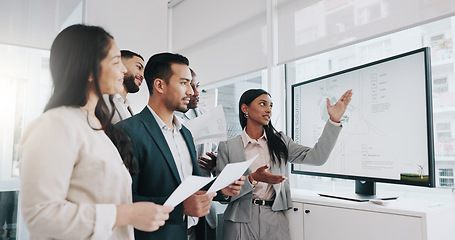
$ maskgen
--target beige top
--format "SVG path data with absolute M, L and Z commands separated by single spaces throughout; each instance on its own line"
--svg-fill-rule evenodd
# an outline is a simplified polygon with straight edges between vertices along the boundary
M 60 107 L 48 111 L 29 124 L 22 137 L 21 144 L 21 200 L 22 214 L 26 225 L 30 233 L 30 239 L 133 239 L 133 228 L 129 226 L 124 226 L 113 229 L 116 218 L 116 205 L 132 202 L 131 178 L 115 146 L 103 131 L 93 130 L 88 123 L 88 117 L 86 111 L 80 108 L 70 107 Z
M 258 140 L 250 138 L 246 132 L 246 127 L 241 134 L 241 137 L 245 151 L 246 159 L 250 159 L 257 155 L 258 156 L 254 162 L 250 165 L 249 169 L 252 174 L 260 167 L 266 165 L 270 166 L 271 162 L 269 150 L 267 143 L 267 139 L 266 134 L 264 129 L 263 134 Z M 266 200 L 271 200 L 275 195 L 275 191 L 272 184 L 262 182 L 258 182 L 253 191 L 253 198 L 261 199 Z M 265 171 L 270 173 L 270 167 Z

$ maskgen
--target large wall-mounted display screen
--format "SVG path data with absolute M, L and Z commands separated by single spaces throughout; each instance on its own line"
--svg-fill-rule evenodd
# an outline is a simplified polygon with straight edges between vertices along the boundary
M 352 99 L 342 119 L 343 128 L 335 146 L 328 160 L 323 166 L 293 165 L 292 172 L 304 174 L 362 180 L 366 180 L 424 186 L 434 186 L 434 159 L 432 126 L 430 57 L 428 47 L 417 50 L 300 83 L 292 85 L 293 131 L 293 139 L 300 144 L 307 146 L 314 146 L 318 139 L 328 118 L 326 103 L 328 97 L 333 105 L 345 91 L 352 89 L 353 93 Z

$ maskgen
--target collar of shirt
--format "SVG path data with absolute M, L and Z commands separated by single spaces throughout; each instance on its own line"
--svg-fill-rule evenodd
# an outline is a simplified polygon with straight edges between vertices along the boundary
M 123 99 L 123 98 L 120 94 L 116 94 L 115 96 L 119 101 L 127 106 L 131 105 L 130 104 L 130 101 L 126 98 L 127 99 Z
M 267 143 L 267 137 L 264 128 L 262 136 L 257 140 L 251 138 L 246 132 L 246 128 L 245 127 L 241 134 L 241 138 L 243 143 L 244 149 L 248 144 L 249 143 L 262 145 Z
M 186 117 L 186 118 L 190 119 L 190 120 L 195 118 L 199 116 L 200 114 L 199 115 L 199 110 L 196 108 L 192 109 L 190 109 L 184 114 Z
M 154 117 L 156 119 L 157 123 L 161 129 L 169 130 L 170 129 L 164 122 L 148 104 L 147 106 L 148 108 Z M 182 125 L 181 123 L 175 115 L 173 115 L 173 123 L 175 127 L 175 130 L 180 131 L 182 127 Z
M 174 111 L 174 116 L 177 117 L 182 124 L 187 120 L 188 120 L 184 113 L 183 113 L 179 111 Z

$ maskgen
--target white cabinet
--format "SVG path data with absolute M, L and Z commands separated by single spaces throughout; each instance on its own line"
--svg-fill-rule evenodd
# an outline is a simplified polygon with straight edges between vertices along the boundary
M 324 205 L 307 204 L 303 204 L 304 212 L 304 240 L 329 239 L 366 239 L 370 240 L 399 239 L 404 239 L 423 240 L 423 230 L 424 219 L 418 216 L 410 216 L 369 211 Z M 321 231 L 321 226 L 324 226 L 323 231 Z
M 455 202 L 437 203 L 430 201 L 407 199 L 390 200 L 387 204 L 382 206 L 367 202 L 357 202 L 321 197 L 314 192 L 306 192 L 302 190 L 293 190 L 294 208 L 286 212 L 290 227 L 291 240 L 329 240 L 333 239 L 342 240 L 396 240 L 410 239 L 415 240 L 453 240 L 455 235 Z
M 286 217 L 288 218 L 290 230 L 290 234 L 291 240 L 298 239 L 302 239 L 303 233 L 304 233 L 303 228 L 304 224 L 303 205 L 303 203 L 297 202 L 292 203 L 294 204 L 293 208 L 285 212 Z

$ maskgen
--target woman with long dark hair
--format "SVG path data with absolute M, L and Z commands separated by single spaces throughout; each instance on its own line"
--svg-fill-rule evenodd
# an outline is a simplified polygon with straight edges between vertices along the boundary
M 109 111 L 102 97 L 103 94 L 117 94 L 123 87 L 123 79 L 126 69 L 121 61 L 120 51 L 112 36 L 101 27 L 81 25 L 73 25 L 60 32 L 52 44 L 50 58 L 50 68 L 54 86 L 53 93 L 42 115 L 29 124 L 22 137 L 21 146 L 21 202 L 23 217 L 29 231 L 31 239 L 134 239 L 133 227 L 147 231 L 153 231 L 162 226 L 173 208 L 157 205 L 153 203 L 132 203 L 131 175 L 135 170 L 131 144 L 126 135 L 112 126 L 111 121 L 113 113 Z
M 242 134 L 219 144 L 217 166 L 217 173 L 221 172 L 227 163 L 241 162 L 258 155 L 258 157 L 244 174 L 248 179 L 242 187 L 240 194 L 229 199 L 229 204 L 224 214 L 223 240 L 227 240 L 278 239 L 283 240 L 290 239 L 288 221 L 282 212 L 292 207 L 289 181 L 284 181 L 287 179 L 289 163 L 302 163 L 318 165 L 324 164 L 334 146 L 341 128 L 340 120 L 344 113 L 353 93 L 349 90 L 332 106 L 327 99 L 327 109 L 330 117 L 318 142 L 313 148 L 303 146 L 296 143 L 282 132 L 278 132 L 272 125 L 271 120 L 273 102 L 269 93 L 261 89 L 251 89 L 243 93 L 239 102 L 239 119 L 243 130 Z

